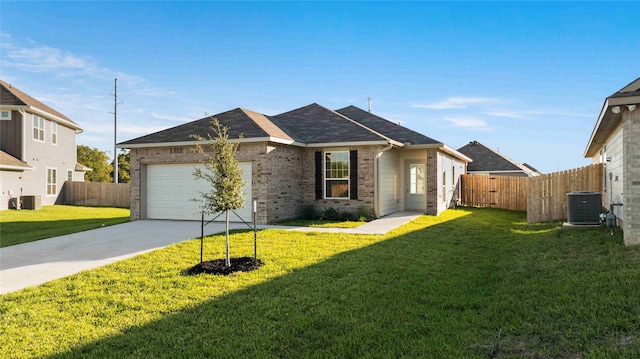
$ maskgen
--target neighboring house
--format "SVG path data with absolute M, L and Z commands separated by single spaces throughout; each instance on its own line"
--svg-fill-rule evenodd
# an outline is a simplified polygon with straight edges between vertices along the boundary
M 353 106 L 334 111 L 316 104 L 312 104 L 275 116 L 269 116 L 239 108 L 215 115 L 222 125 L 230 128 L 229 139 L 236 139 L 242 134 L 236 157 L 244 171 L 246 206 L 238 214 L 246 220 L 251 218 L 252 202 L 257 204 L 257 222 L 262 224 L 297 217 L 304 206 L 312 206 L 321 211 L 331 207 L 338 211 L 356 212 L 359 207 L 368 207 L 377 217 L 408 209 L 436 215 L 450 206 L 460 177 L 470 159 L 440 142 L 391 122 Z M 191 150 L 196 142 L 190 135 L 197 134 L 205 137 L 210 130 L 211 117 L 195 121 L 118 144 L 118 148 L 130 148 L 131 169 L 131 216 L 133 220 L 148 218 L 167 219 L 200 219 L 197 201 L 191 200 L 199 197 L 199 191 L 210 190 L 208 182 L 195 180 L 193 173 L 201 158 Z
M 60 194 L 64 182 L 68 180 L 84 181 L 84 174 L 88 168 L 76 162 L 76 135 L 82 131 L 79 125 L 62 114 L 0 79 L 0 188 L 2 196 L 0 203 L 0 210 L 13 208 L 20 196 L 40 196 L 40 205 L 51 205 L 61 202 Z
M 508 157 L 476 141 L 471 141 L 470 143 L 458 149 L 459 152 L 471 158 L 473 162 L 469 163 L 466 170 L 468 174 L 480 174 L 525 177 L 538 176 L 542 173 L 527 164 L 519 164 Z
M 588 143 L 584 156 L 592 159 L 592 163 L 603 163 L 605 167 L 603 205 L 608 208 L 613 204 L 614 213 L 618 218 L 618 225 L 624 230 L 624 242 L 627 246 L 640 244 L 640 109 L 636 108 L 640 105 L 640 77 L 612 95 L 606 98 Z

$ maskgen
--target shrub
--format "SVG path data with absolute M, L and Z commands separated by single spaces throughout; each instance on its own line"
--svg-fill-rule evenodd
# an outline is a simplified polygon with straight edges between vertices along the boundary
M 368 222 L 373 220 L 375 217 L 374 213 L 372 208 L 363 205 L 359 207 L 358 208 L 356 214 L 357 219 L 360 221 Z
M 355 221 L 356 219 L 355 213 L 354 215 L 353 213 L 346 211 L 340 211 L 337 216 L 337 220 L 342 221 Z
M 323 219 L 328 220 L 337 220 L 338 216 L 338 212 L 334 209 L 335 208 L 329 207 L 323 212 Z
M 300 219 L 311 220 L 315 220 L 319 219 L 320 215 L 316 209 L 314 205 L 310 204 L 309 205 L 305 205 L 301 207 L 300 214 Z

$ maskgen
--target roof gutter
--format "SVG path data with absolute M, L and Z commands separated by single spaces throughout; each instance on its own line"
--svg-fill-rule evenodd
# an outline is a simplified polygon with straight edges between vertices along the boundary
M 28 110 L 32 112 L 49 118 L 54 120 L 59 123 L 71 128 L 75 130 L 77 134 L 82 133 L 83 129 L 76 124 L 58 116 L 52 114 L 43 110 L 41 110 L 32 106 L 22 105 L 0 105 L 0 108 L 11 110 L 16 110 L 22 113 L 24 119 L 25 110 Z
M 123 148 L 127 149 L 138 148 L 167 147 L 173 147 L 194 146 L 202 142 L 195 140 L 190 141 L 165 142 L 155 143 L 140 143 L 128 144 L 125 142 L 120 143 L 115 145 L 118 148 Z M 291 145 L 295 145 L 294 141 L 273 137 L 258 137 L 254 138 L 230 139 L 229 138 L 229 142 L 234 143 L 246 143 L 267 142 L 271 142 L 284 144 Z M 205 144 L 210 144 L 214 142 L 208 140 L 203 142 L 207 143 Z
M 20 166 L 4 165 L 0 165 L 0 170 L 15 171 L 31 171 L 35 170 L 35 168 L 30 166 Z
M 390 140 L 388 141 L 372 141 L 350 142 L 338 142 L 316 143 L 307 144 L 291 140 L 288 140 L 275 137 L 256 137 L 254 138 L 230 139 L 229 142 L 236 143 L 247 143 L 270 142 L 306 148 L 342 147 L 357 146 L 367 146 L 386 145 L 390 143 L 394 146 L 399 147 L 403 147 L 403 144 L 397 141 Z M 141 143 L 127 144 L 126 142 L 120 143 L 115 146 L 118 148 L 139 148 L 162 147 L 170 147 L 193 146 L 201 142 L 194 140 L 192 141 L 166 142 L 156 143 Z M 207 141 L 204 143 L 212 143 L 211 141 Z
M 595 139 L 604 123 L 610 121 L 610 117 L 607 116 L 608 112 L 612 107 L 619 106 L 636 104 L 640 104 L 640 96 L 630 96 L 626 97 L 608 97 L 605 101 L 598 117 L 598 120 L 592 132 L 588 144 L 583 155 L 585 158 L 594 157 L 597 144 L 595 143 Z
M 471 158 L 452 148 L 442 143 L 428 144 L 420 144 L 414 145 L 410 143 L 407 143 L 403 145 L 405 149 L 437 149 L 451 155 L 468 163 L 473 161 Z

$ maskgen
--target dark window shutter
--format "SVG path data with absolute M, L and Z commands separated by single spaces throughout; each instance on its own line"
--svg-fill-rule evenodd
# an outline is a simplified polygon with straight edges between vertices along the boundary
M 358 199 L 358 161 L 357 150 L 350 150 L 350 163 L 349 167 L 350 179 L 350 199 Z
M 322 151 L 316 151 L 315 154 L 315 191 L 317 200 L 322 199 L 323 195 L 323 183 L 322 160 Z

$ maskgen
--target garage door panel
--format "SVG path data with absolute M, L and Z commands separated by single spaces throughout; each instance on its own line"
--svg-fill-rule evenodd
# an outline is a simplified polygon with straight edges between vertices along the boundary
M 199 206 L 201 198 L 200 192 L 206 192 L 212 190 L 209 182 L 203 179 L 197 180 L 193 175 L 196 168 L 204 169 L 203 165 L 196 163 L 187 164 L 155 164 L 147 166 L 147 217 L 153 219 L 200 220 L 201 214 Z M 251 162 L 240 162 L 240 166 L 243 170 L 243 176 L 245 183 L 244 193 L 246 201 L 244 207 L 236 211 L 245 221 L 251 221 L 251 205 L 252 201 L 251 190 Z M 237 221 L 233 213 L 229 219 Z M 217 220 L 223 221 L 225 216 L 220 216 Z M 209 219 L 216 217 L 212 214 Z

